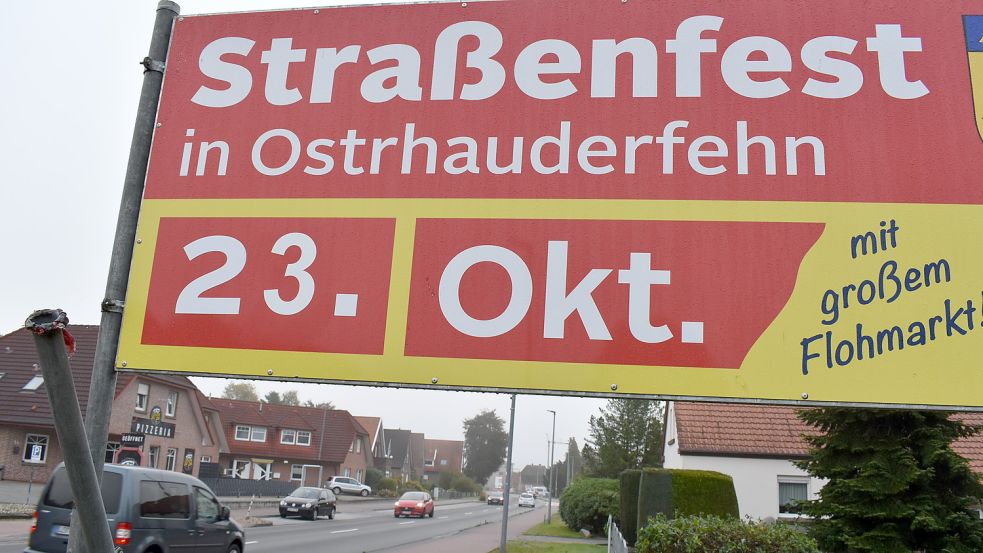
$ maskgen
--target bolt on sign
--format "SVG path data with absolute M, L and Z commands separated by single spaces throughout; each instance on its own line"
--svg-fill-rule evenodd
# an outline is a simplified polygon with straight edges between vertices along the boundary
M 977 238 L 983 214 L 983 1 L 651 2 L 604 0 L 518 0 L 312 9 L 183 17 L 175 23 L 147 180 L 117 367 L 144 370 L 460 389 L 790 402 L 982 407 L 983 242 Z

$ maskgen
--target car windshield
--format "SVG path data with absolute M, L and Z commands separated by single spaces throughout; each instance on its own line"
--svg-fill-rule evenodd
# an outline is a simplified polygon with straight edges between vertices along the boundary
M 527 493 L 523 493 L 521 496 L 521 497 L 526 498 L 531 498 L 533 497 L 532 494 Z
M 291 497 L 303 498 L 308 499 L 313 499 L 318 497 L 320 490 L 316 488 L 302 487 L 297 489 L 290 494 Z
M 422 492 L 406 492 L 401 496 L 400 500 L 406 500 L 421 501 L 425 499 L 425 494 Z
M 503 494 L 503 492 L 491 492 L 489 495 L 493 497 L 501 497 Z

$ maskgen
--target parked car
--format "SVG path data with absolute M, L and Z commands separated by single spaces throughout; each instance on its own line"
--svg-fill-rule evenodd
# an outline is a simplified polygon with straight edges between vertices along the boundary
M 394 517 L 398 518 L 401 516 L 418 516 L 422 518 L 425 516 L 434 517 L 434 504 L 431 495 L 425 492 L 410 491 L 405 493 L 394 503 Z
M 292 492 L 280 502 L 279 511 L 281 518 L 294 515 L 313 520 L 322 515 L 327 515 L 329 519 L 333 519 L 336 509 L 336 497 L 332 491 L 327 489 L 314 487 L 300 487 Z
M 364 497 L 369 495 L 372 492 L 371 487 L 367 486 L 352 478 L 339 476 L 333 476 L 328 479 L 324 487 L 332 490 L 335 495 L 340 495 L 344 493 L 360 495 Z
M 244 531 L 230 516 L 229 508 L 220 503 L 208 486 L 196 478 L 181 473 L 140 467 L 106 464 L 102 479 L 102 495 L 116 553 L 141 553 L 180 550 L 185 553 L 242 553 L 245 540 Z M 62 463 L 55 471 L 42 491 L 25 553 L 65 553 L 68 544 L 73 497 L 66 471 Z
M 504 496 L 503 492 L 494 491 L 487 493 L 487 505 L 502 505 L 504 502 Z
M 535 498 L 532 493 L 524 492 L 519 496 L 518 505 L 520 507 L 535 507 Z

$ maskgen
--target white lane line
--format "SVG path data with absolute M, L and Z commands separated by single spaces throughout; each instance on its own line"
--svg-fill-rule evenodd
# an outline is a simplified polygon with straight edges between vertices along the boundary
M 474 513 L 472 512 L 466 512 L 465 515 L 466 516 L 472 515 Z
M 417 522 L 418 521 L 407 521 L 405 522 L 401 522 L 399 523 L 400 525 L 413 524 Z
M 249 541 L 245 542 L 245 545 L 249 545 L 258 543 L 258 540 L 253 540 L 255 541 Z
M 357 527 L 352 529 L 350 529 L 331 531 L 330 534 L 348 533 L 351 532 L 358 531 Z
M 443 517 L 438 517 L 438 520 L 443 520 L 449 518 L 448 516 L 441 516 Z

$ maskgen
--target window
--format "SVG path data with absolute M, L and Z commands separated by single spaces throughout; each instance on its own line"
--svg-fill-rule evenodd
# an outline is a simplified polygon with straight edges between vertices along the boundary
M 149 450 L 149 457 L 148 466 L 152 468 L 157 468 L 159 459 L 160 447 L 158 446 L 151 446 Z
M 244 460 L 234 460 L 232 469 L 233 473 L 233 478 L 249 478 L 248 472 L 250 464 L 250 461 Z
M 265 442 L 266 438 L 266 427 L 251 427 L 250 441 L 259 442 Z
M 799 501 L 804 501 L 808 499 L 808 478 L 780 477 L 778 482 L 779 500 L 779 513 L 786 514 L 799 514 L 800 508 L 796 503 Z
M 162 518 L 185 519 L 190 518 L 190 494 L 187 485 L 173 482 L 149 481 L 142 481 L 140 485 L 140 516 L 147 518 Z M 177 451 L 172 449 L 168 451 Z
M 351 469 L 349 468 L 345 468 L 344 471 L 344 476 L 346 477 L 350 477 L 351 475 Z
M 447 466 L 448 462 L 447 459 L 441 459 L 440 461 L 440 465 L 443 466 Z
M 220 512 L 220 507 L 217 499 L 208 491 L 198 487 L 194 487 L 194 492 L 197 510 L 197 519 L 207 522 L 212 523 L 218 520 Z
M 299 445 L 309 446 L 311 443 L 311 431 L 297 431 L 296 444 Z
M 175 467 L 176 463 L 177 450 L 174 448 L 168 448 L 167 451 L 167 457 L 166 455 L 164 470 L 173 471 Z
M 168 395 L 166 404 L 165 415 L 172 418 L 175 417 L 176 411 L 176 406 L 178 398 L 178 393 L 175 391 L 171 391 Z
M 113 463 L 115 460 L 115 456 L 116 452 L 120 450 L 121 444 L 117 442 L 108 442 L 107 444 L 105 458 L 104 463 Z
M 211 457 L 209 456 L 202 456 L 200 460 L 201 463 L 210 463 L 211 461 Z
M 285 429 L 281 431 L 280 444 L 296 444 L 296 430 Z
M 139 411 L 146 411 L 149 401 L 149 384 L 138 384 L 137 391 L 137 395 L 135 409 Z
M 355 453 L 361 453 L 362 445 L 362 440 L 361 436 L 357 436 L 355 440 Z
M 291 475 L 290 480 L 302 480 L 303 476 L 303 465 L 298 465 L 296 464 L 291 466 Z
M 47 506 L 66 509 L 72 509 L 74 505 L 73 498 L 66 470 L 62 468 L 54 473 L 42 499 L 42 503 Z M 122 485 L 122 475 L 111 471 L 104 471 L 101 483 L 101 489 L 104 506 L 107 513 L 119 513 Z
M 23 386 L 22 390 L 31 391 L 35 391 L 42 385 L 44 381 L 43 376 L 39 375 L 35 375 Z
M 248 441 L 250 436 L 250 427 L 248 426 L 236 425 L 235 440 Z
M 49 439 L 48 435 L 27 434 L 25 440 L 25 445 L 22 458 L 24 462 L 33 463 L 43 463 L 46 461 Z
M 363 470 L 359 468 L 356 472 L 356 478 L 359 482 L 363 482 Z

